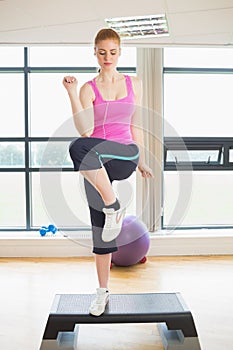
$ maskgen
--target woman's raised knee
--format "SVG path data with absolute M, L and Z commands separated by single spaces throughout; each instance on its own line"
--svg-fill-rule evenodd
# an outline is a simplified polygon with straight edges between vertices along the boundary
M 81 137 L 79 138 L 75 139 L 77 140 L 72 141 L 69 147 L 69 152 L 71 156 L 72 160 L 74 154 L 79 154 L 77 153 L 83 152 L 84 148 L 86 148 L 85 139 L 87 138 L 83 138 Z

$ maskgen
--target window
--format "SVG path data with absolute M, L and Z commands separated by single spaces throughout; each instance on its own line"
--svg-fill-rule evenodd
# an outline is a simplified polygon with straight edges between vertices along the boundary
M 0 112 L 1 116 L 0 121 L 0 137 L 24 137 L 24 78 L 23 74 L 7 73 L 4 70 L 1 74 L 0 93 L 1 97 Z M 12 91 L 15 93 L 12 96 Z
M 0 170 L 0 194 L 1 192 L 0 201 L 0 209 L 1 207 L 0 216 L 1 226 L 4 230 L 8 228 L 13 229 L 17 228 L 21 229 L 25 227 L 26 223 L 26 212 L 25 189 L 25 177 L 23 173 L 17 171 L 11 172 L 7 171 L 1 172 Z
M 21 47 L 17 47 L 1 46 L 0 49 L 0 66 L 1 68 L 6 67 L 10 68 L 17 67 L 23 67 L 24 65 L 24 52 Z
M 23 142 L 2 142 L 0 145 L 0 168 L 19 168 L 17 167 L 23 168 L 25 163 L 25 146 Z
M 78 76 L 79 86 L 96 75 L 97 71 L 93 48 L 89 47 L 69 47 L 65 46 L 49 47 L 33 47 L 28 48 L 16 47 L 0 47 L 0 84 L 1 102 L 0 111 L 2 117 L 0 121 L 0 189 L 1 193 L 0 204 L 0 230 L 32 230 L 52 222 L 60 228 L 64 228 L 77 230 L 81 228 L 88 229 L 90 225 L 89 213 L 82 184 L 82 178 L 74 171 L 68 152 L 68 147 L 73 138 L 77 136 L 77 132 L 74 128 L 69 101 L 62 84 L 63 77 L 67 74 L 73 74 Z M 135 74 L 136 70 L 136 48 L 122 47 L 123 53 L 119 62 L 119 70 L 126 73 Z M 134 197 L 128 209 L 132 215 L 136 212 Z M 136 177 L 132 175 L 129 181 L 135 192 Z
M 233 56 L 233 52 L 232 48 L 165 48 L 164 55 L 164 67 L 166 68 L 171 67 L 173 69 L 179 67 L 183 70 L 185 68 L 218 68 L 216 69 L 232 68 Z
M 178 170 L 174 171 L 165 171 L 164 176 L 164 201 L 165 205 L 164 216 L 163 218 L 165 227 L 182 228 L 215 228 L 232 227 L 233 171 L 197 171 L 193 170 L 191 178 L 187 179 L 188 176 L 187 171 Z M 185 202 L 185 206 L 181 205 Z
M 233 227 L 233 218 L 231 211 L 233 204 L 232 196 L 233 146 L 232 130 L 233 126 L 232 118 L 233 110 L 231 92 L 233 88 L 233 49 L 228 49 L 164 48 L 164 55 L 164 178 L 163 227 L 189 228 L 208 227 Z M 185 197 L 185 205 L 182 207 L 184 201 Z
M 183 72 L 170 74 L 165 72 L 164 81 L 164 101 L 165 99 L 164 111 L 166 123 L 165 124 L 165 136 L 173 136 L 171 129 L 167 126 L 172 126 L 181 137 L 208 137 L 212 136 L 219 137 L 232 137 L 232 128 L 227 126 L 233 125 L 232 119 L 233 111 L 232 97 L 233 79 L 233 74 L 229 74 L 211 73 L 207 74 L 203 73 L 184 73 Z

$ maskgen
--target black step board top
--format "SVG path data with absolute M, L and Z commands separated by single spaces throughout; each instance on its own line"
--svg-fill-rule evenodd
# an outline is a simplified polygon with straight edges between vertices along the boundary
M 149 315 L 172 314 L 176 314 L 189 312 L 189 311 L 178 293 L 147 293 L 145 294 L 114 294 L 110 295 L 109 301 L 104 314 L 105 316 L 122 315 Z M 92 300 L 94 299 L 95 295 L 89 294 L 63 294 L 59 296 L 59 300 L 54 310 L 56 314 L 67 315 L 87 315 L 91 317 L 89 314 L 89 307 Z

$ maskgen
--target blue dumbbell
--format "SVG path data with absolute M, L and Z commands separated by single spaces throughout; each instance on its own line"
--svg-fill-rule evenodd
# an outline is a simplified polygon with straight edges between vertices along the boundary
M 56 226 L 52 224 L 51 223 L 48 227 L 48 232 L 52 232 L 52 234 L 55 234 L 57 231 L 58 230 Z
M 48 231 L 48 228 L 46 226 L 42 226 L 39 231 L 41 236 L 45 236 Z
M 57 227 L 54 225 L 50 224 L 47 228 L 47 226 L 42 226 L 39 231 L 41 236 L 45 236 L 48 232 L 52 232 L 50 233 L 55 234 L 57 231 Z

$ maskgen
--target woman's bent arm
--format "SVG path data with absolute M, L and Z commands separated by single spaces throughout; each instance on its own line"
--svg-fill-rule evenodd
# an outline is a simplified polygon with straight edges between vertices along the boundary
M 63 84 L 67 90 L 71 105 L 72 112 L 75 126 L 81 136 L 86 137 L 90 136 L 92 132 L 93 128 L 93 97 L 92 93 L 91 88 L 87 83 L 82 86 L 80 90 L 80 95 L 78 95 L 77 88 L 78 83 L 75 77 L 69 76 L 63 78 Z

